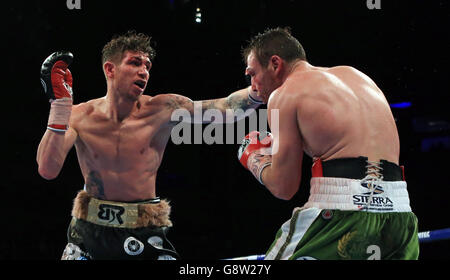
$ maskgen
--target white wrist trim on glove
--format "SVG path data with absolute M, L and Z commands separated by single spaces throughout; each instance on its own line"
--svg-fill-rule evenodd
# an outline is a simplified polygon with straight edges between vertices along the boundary
M 48 124 L 47 128 L 53 131 L 66 131 L 68 127 L 72 109 L 72 98 L 60 98 L 62 99 L 51 100 L 51 107 L 49 115 Z
M 268 165 L 269 167 L 272 163 L 273 162 L 268 162 L 259 167 L 259 173 L 257 178 L 260 183 L 261 184 L 265 186 L 265 185 L 262 180 L 262 173 L 265 167 L 266 168 Z

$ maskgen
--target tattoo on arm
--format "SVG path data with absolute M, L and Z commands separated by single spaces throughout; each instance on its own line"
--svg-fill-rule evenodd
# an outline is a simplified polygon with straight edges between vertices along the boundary
M 202 101 L 202 110 L 215 109 L 221 109 L 219 103 L 220 103 L 220 99 L 216 99 L 214 100 L 208 100 Z
M 262 181 L 262 172 L 264 168 L 272 164 L 272 156 L 270 155 L 266 155 L 255 153 L 251 155 L 250 156 L 247 165 L 250 171 L 260 183 L 264 185 Z
M 166 106 L 173 110 L 184 108 L 188 109 L 192 107 L 193 107 L 193 101 L 186 97 L 177 95 L 172 95 L 171 97 L 167 99 L 166 104 Z
M 187 97 L 175 94 L 169 94 L 165 102 L 166 107 L 173 112 L 178 109 L 185 109 L 189 111 L 194 116 L 196 108 L 201 108 L 201 112 L 204 113 L 208 110 L 213 109 L 218 110 L 225 116 L 228 110 L 234 111 L 237 115 L 238 120 L 243 116 L 250 114 L 253 111 L 247 109 L 255 109 L 261 104 L 256 104 L 248 99 L 248 90 L 244 89 L 238 91 L 231 94 L 227 97 L 216 99 L 207 100 L 199 101 L 193 101 Z M 243 114 L 238 111 L 242 109 Z
M 86 184 L 86 191 L 91 195 L 99 199 L 106 199 L 106 197 L 104 193 L 104 184 L 102 180 L 99 172 L 95 171 L 90 171 L 87 177 Z
M 237 95 L 231 95 L 226 98 L 226 103 L 229 108 L 234 110 L 239 109 L 246 110 L 250 108 L 254 108 L 256 107 L 255 104 L 250 101 L 247 96 Z
M 225 114 L 225 111 L 230 109 L 234 111 L 239 109 L 245 111 L 250 108 L 255 109 L 260 105 L 254 103 L 249 100 L 247 94 L 243 95 L 240 91 L 239 93 L 235 93 L 228 96 L 228 97 L 216 99 L 199 101 L 201 102 L 201 107 L 203 112 L 210 109 L 215 109 L 219 110 Z

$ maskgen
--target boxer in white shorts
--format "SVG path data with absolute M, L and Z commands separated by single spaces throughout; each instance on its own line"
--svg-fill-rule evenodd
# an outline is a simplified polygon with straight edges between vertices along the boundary
M 304 49 L 297 39 L 291 35 L 289 29 L 269 29 L 253 38 L 242 53 L 247 66 L 245 74 L 250 76 L 252 89 L 258 92 L 258 97 L 267 103 L 269 124 L 273 134 L 262 137 L 256 132 L 250 132 L 239 149 L 238 156 L 242 164 L 277 198 L 288 200 L 298 191 L 302 175 L 302 161 L 304 154 L 312 157 L 315 163 L 330 167 L 325 168 L 311 180 L 311 196 L 304 208 L 294 210 L 292 219 L 282 226 L 267 254 L 267 259 L 298 259 L 307 258 L 330 259 L 361 259 L 370 258 L 372 250 L 379 250 L 374 258 L 389 259 L 417 259 L 419 251 L 417 235 L 417 219 L 411 211 L 406 184 L 399 163 L 400 144 L 396 125 L 389 105 L 383 93 L 367 75 L 350 66 L 318 67 L 308 63 Z M 272 110 L 278 110 L 278 120 L 271 120 Z M 391 222 L 372 226 L 373 221 L 389 221 Z M 355 248 L 350 250 L 350 244 L 357 244 Z M 272 147 L 272 154 L 267 152 L 268 147 Z

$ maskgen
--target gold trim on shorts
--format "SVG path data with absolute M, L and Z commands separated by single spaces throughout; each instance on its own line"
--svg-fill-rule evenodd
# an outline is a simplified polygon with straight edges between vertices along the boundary
M 161 227 L 165 226 L 169 227 L 173 225 L 169 218 L 171 209 L 168 201 L 162 200 L 158 203 L 135 203 L 117 202 L 97 199 L 89 195 L 86 191 L 82 190 L 77 195 L 74 201 L 72 212 L 72 216 L 78 219 L 82 219 L 95 224 L 104 226 L 124 228 L 135 228 L 152 226 Z

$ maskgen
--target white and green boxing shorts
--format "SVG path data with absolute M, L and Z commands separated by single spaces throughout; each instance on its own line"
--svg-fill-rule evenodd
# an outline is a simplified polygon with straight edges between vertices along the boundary
M 367 158 L 360 157 L 331 160 L 322 162 L 317 160 L 313 166 L 310 196 L 307 203 L 303 207 L 294 209 L 291 219 L 284 223 L 278 231 L 274 241 L 266 254 L 266 260 L 304 260 L 308 259 L 331 260 L 386 260 L 390 259 L 413 260 L 418 259 L 419 252 L 418 229 L 418 223 L 417 218 L 411 210 L 407 188 L 402 167 L 390 162 L 382 160 L 377 164 L 367 162 Z

